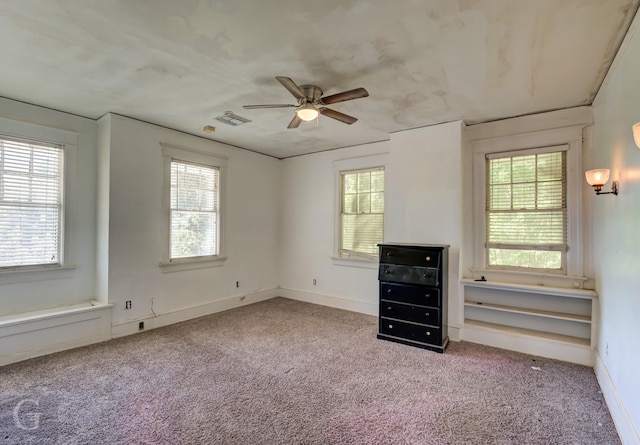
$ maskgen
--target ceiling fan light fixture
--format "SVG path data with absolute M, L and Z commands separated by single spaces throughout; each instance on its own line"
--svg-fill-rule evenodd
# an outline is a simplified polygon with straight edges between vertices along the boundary
M 306 103 L 306 104 L 300 107 L 296 112 L 297 116 L 304 121 L 311 121 L 317 118 L 319 114 L 318 109 L 314 105 L 310 103 Z

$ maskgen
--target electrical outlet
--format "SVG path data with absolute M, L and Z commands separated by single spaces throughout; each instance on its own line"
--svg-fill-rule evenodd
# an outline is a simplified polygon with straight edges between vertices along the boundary
M 131 309 L 132 307 L 132 301 L 130 300 L 126 300 L 125 303 L 125 309 Z
M 139 323 L 139 330 L 144 330 L 144 323 L 145 322 L 141 321 Z
M 316 279 L 314 277 L 313 282 L 314 287 L 317 283 Z
M 239 281 L 236 281 L 236 288 L 239 288 Z

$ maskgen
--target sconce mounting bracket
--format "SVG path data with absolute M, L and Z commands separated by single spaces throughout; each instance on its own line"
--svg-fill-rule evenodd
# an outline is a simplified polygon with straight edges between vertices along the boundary
M 601 185 L 598 189 L 597 187 L 595 192 L 596 194 L 597 195 L 609 194 L 618 195 L 618 185 L 619 187 L 618 181 L 612 181 L 612 184 L 611 191 L 607 192 L 602 192 L 601 189 Z

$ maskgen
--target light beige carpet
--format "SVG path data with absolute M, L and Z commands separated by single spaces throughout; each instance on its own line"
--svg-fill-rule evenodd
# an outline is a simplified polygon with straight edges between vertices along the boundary
M 616 444 L 620 442 L 591 368 L 465 343 L 452 343 L 443 354 L 376 339 L 377 321 L 375 317 L 278 298 L 133 336 L 31 360 L 0 368 L 0 444 L 463 444 Z

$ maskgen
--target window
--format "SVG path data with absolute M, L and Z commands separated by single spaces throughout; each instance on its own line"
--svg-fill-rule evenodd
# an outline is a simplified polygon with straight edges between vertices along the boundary
M 64 178 L 64 146 L 30 141 L 25 139 L 1 137 L 0 142 L 0 268 L 62 265 L 63 242 L 64 226 L 63 190 Z
M 176 147 L 161 143 L 164 162 L 163 233 L 164 244 L 162 260 L 159 265 L 169 272 L 221 265 L 227 259 L 223 255 L 224 248 L 223 239 L 223 220 L 224 216 L 223 205 L 224 173 L 226 166 L 226 158 L 212 153 Z
M 384 167 L 378 167 L 370 169 L 353 171 L 345 171 L 340 173 L 340 238 L 339 257 L 358 257 L 372 259 L 376 258 L 378 253 L 378 244 L 383 241 L 384 214 Z
M 557 151 L 557 146 L 546 149 L 529 150 L 486 155 L 486 244 L 487 264 L 488 268 L 506 268 L 548 271 L 564 271 L 566 262 L 567 240 L 566 150 Z
M 172 159 L 171 163 L 170 220 L 170 259 L 214 256 L 218 254 L 218 223 L 219 219 L 218 206 L 219 170 L 215 167 L 193 164 Z
M 558 287 L 582 287 L 589 278 L 584 275 L 584 253 L 589 243 L 584 237 L 581 203 L 584 184 L 582 169 L 583 115 L 579 113 L 575 117 L 576 125 L 513 134 L 511 121 L 499 126 L 479 127 L 467 134 L 468 141 L 473 149 L 473 175 L 463 177 L 464 187 L 472 194 L 473 218 L 465 227 L 473 234 L 473 265 L 468 269 L 474 280 L 484 276 L 488 281 Z M 540 122 L 533 121 L 537 127 L 547 125 L 548 115 Z

